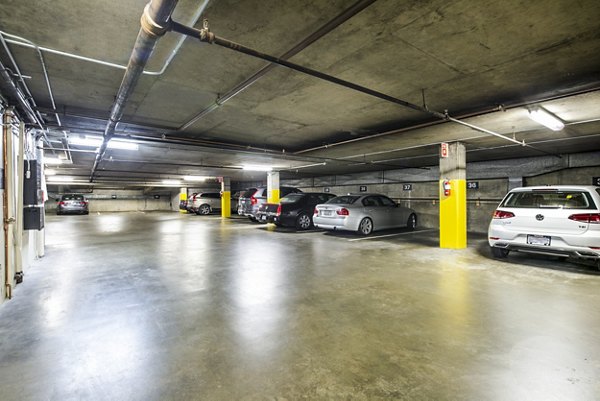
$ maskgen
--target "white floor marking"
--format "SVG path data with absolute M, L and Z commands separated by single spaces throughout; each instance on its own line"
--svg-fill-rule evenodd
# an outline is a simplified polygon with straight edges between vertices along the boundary
M 432 231 L 437 231 L 437 229 L 427 229 L 425 230 L 421 230 L 391 234 L 376 236 L 372 236 L 360 238 L 349 239 L 348 241 L 358 241 L 374 239 L 396 236 L 414 234 Z

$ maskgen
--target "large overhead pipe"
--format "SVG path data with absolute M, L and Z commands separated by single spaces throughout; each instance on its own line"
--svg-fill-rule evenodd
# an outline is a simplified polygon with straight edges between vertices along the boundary
M 89 182 L 93 182 L 94 177 L 99 164 L 105 155 L 108 143 L 114 134 L 115 129 L 123 114 L 127 101 L 134 90 L 137 84 L 139 78 L 142 74 L 145 66 L 154 50 L 157 40 L 165 34 L 169 28 L 172 13 L 179 0 L 153 0 L 145 6 L 141 19 L 141 26 L 121 84 L 117 94 L 116 99 L 112 107 L 110 115 L 104 134 L 102 143 L 100 147 L 92 168 Z
M 316 70 L 293 63 L 278 57 L 273 56 L 220 37 L 209 30 L 208 23 L 205 19 L 202 30 L 197 29 L 183 25 L 175 21 L 171 21 L 170 29 L 175 32 L 196 38 L 203 42 L 217 45 L 260 59 L 321 79 L 334 84 L 354 90 L 397 105 L 427 114 L 442 120 L 452 122 L 466 126 L 474 130 L 498 137 L 510 142 L 525 146 L 547 155 L 548 153 L 518 140 L 462 121 L 452 117 L 446 112 L 439 112 L 386 94 L 321 72 Z

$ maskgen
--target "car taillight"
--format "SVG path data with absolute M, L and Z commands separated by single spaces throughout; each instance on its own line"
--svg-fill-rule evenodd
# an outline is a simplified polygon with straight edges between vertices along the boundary
M 511 218 L 515 216 L 514 213 L 500 210 L 495 210 L 493 215 L 493 219 L 502 219 Z
M 314 215 L 318 215 L 319 212 L 317 208 L 315 207 L 314 211 Z
M 282 207 L 280 203 L 277 208 L 276 215 L 278 216 L 282 215 L 281 214 Z
M 60 200 L 59 205 L 64 206 L 65 206 L 66 202 L 62 201 L 61 202 Z
M 345 208 L 342 208 L 336 211 L 336 212 L 338 215 L 347 216 L 349 215 L 349 210 Z
M 250 199 L 251 204 L 253 205 L 257 204 L 257 199 L 253 196 L 251 196 Z
M 593 223 L 597 224 L 600 223 L 600 214 L 598 213 L 584 213 L 582 214 L 574 214 L 568 217 L 568 219 L 573 220 L 578 222 Z

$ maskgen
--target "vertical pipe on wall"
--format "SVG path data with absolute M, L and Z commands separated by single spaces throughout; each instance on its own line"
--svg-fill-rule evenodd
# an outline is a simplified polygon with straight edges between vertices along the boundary
M 3 197 L 3 215 L 4 219 L 3 223 L 4 235 L 4 274 L 5 298 L 12 299 L 12 279 L 10 274 L 11 270 L 11 256 L 10 251 L 12 247 L 9 245 L 12 243 L 10 233 L 11 224 L 14 223 L 14 217 L 12 217 L 12 213 L 9 196 L 12 196 L 12 176 L 13 162 L 12 153 L 13 149 L 12 142 L 12 119 L 13 113 L 12 109 L 7 109 L 3 116 L 3 182 L 4 186 Z
M 15 273 L 19 273 L 23 271 L 23 260 L 22 256 L 23 250 L 23 207 L 24 165 L 24 151 L 25 129 L 24 123 L 20 120 L 19 125 L 18 152 L 17 165 L 17 188 L 16 193 L 17 197 L 16 204 L 16 226 L 14 230 L 15 237 L 14 241 L 15 251 Z

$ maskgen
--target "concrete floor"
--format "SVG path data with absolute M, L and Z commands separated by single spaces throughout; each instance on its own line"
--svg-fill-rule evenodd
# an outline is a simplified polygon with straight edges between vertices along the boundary
M 14 298 L 0 306 L 0 400 L 13 400 L 562 400 L 600 400 L 600 275 L 585 266 L 559 262 L 551 258 L 511 255 L 508 262 L 491 260 L 483 237 L 471 238 L 469 249 L 460 251 L 437 249 L 435 230 L 412 233 L 401 231 L 379 233 L 385 237 L 364 239 L 352 235 L 317 232 L 298 233 L 251 224 L 243 219 L 223 221 L 217 216 L 197 216 L 174 213 L 119 213 L 83 216 L 50 216 L 47 220 L 47 253 L 26 272 L 24 283 L 15 288 Z

